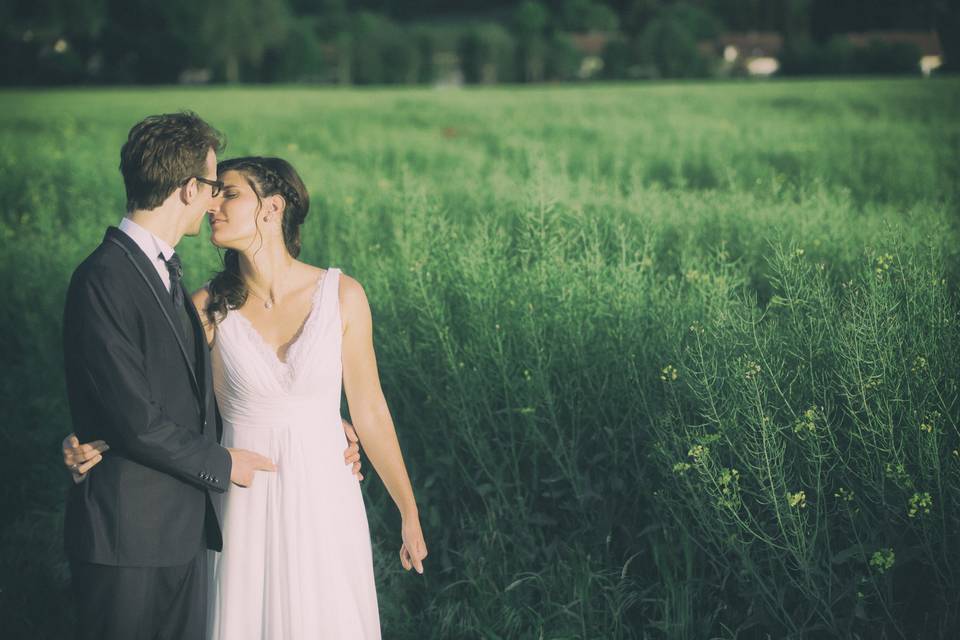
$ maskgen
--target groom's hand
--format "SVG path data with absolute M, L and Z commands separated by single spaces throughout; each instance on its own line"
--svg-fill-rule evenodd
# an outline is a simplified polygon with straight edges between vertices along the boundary
M 342 418 L 342 423 L 348 442 L 348 446 L 344 453 L 345 464 L 349 464 L 353 463 L 352 473 L 357 476 L 358 480 L 362 480 L 363 476 L 360 472 L 361 465 L 359 451 L 359 441 L 358 436 L 353 426 Z
M 102 439 L 80 445 L 76 434 L 71 433 L 62 440 L 62 449 L 64 464 L 71 473 L 74 483 L 79 483 L 86 479 L 86 473 L 94 466 L 102 460 L 102 454 L 109 450 L 109 446 Z
M 232 460 L 231 475 L 231 481 L 241 487 L 248 487 L 253 483 L 255 471 L 276 471 L 277 467 L 270 459 L 262 455 L 248 450 L 227 448 Z

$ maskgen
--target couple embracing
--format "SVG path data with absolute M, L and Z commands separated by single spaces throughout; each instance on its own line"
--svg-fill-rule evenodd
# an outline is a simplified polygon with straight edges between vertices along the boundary
M 359 484 L 359 440 L 402 515 L 401 564 L 422 573 L 427 550 L 412 489 L 380 383 L 373 346 L 370 308 L 362 285 L 336 268 L 321 269 L 299 261 L 300 228 L 309 210 L 308 191 L 292 166 L 280 158 L 246 157 L 217 162 L 223 136 L 194 113 L 185 112 L 148 117 L 133 127 L 121 151 L 120 167 L 127 194 L 127 211 L 118 227 L 108 227 L 102 243 L 75 270 L 68 289 L 63 321 L 65 376 L 75 435 L 64 440 L 64 459 L 74 478 L 67 500 L 65 543 L 78 610 L 78 637 L 105 639 L 245 639 L 380 638 L 380 627 L 368 524 Z M 209 219 L 212 243 L 225 251 L 223 270 L 192 296 L 185 290 L 176 246 L 183 236 L 196 236 L 205 217 Z M 340 419 L 342 387 L 355 425 Z

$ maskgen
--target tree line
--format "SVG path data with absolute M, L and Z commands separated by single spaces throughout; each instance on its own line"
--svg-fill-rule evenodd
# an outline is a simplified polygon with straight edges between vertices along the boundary
M 784 36 L 784 73 L 884 72 L 915 71 L 918 52 L 909 46 L 874 44 L 869 50 L 855 51 L 836 37 L 839 32 L 879 29 L 938 30 L 949 67 L 960 59 L 956 46 L 960 20 L 957 0 L 530 0 L 493 5 L 478 1 L 400 0 L 212 0 L 202 4 L 183 0 L 11 0 L 0 7 L 0 83 L 7 85 L 172 83 L 184 81 L 217 82 L 324 82 L 351 84 L 431 83 L 454 69 L 468 82 L 532 82 L 593 77 L 616 78 L 709 76 L 716 72 L 716 56 L 697 44 L 713 40 L 724 31 L 776 31 Z M 584 69 L 583 54 L 574 41 L 574 33 L 604 33 L 599 69 Z

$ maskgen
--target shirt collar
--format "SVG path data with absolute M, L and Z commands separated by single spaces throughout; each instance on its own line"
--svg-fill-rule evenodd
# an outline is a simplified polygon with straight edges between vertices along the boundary
M 120 222 L 119 229 L 129 235 L 147 256 L 153 260 L 157 259 L 159 255 L 162 255 L 164 260 L 168 261 L 174 253 L 174 249 L 170 245 L 148 230 L 134 222 L 129 218 L 125 216 Z

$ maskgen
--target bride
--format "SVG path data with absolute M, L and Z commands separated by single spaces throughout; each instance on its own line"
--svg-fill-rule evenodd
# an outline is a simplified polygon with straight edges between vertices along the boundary
M 212 243 L 225 250 L 224 269 L 193 295 L 212 353 L 214 390 L 223 419 L 223 446 L 257 451 L 276 462 L 277 472 L 264 474 L 248 488 L 236 488 L 223 494 L 223 552 L 210 554 L 212 567 L 207 614 L 209 638 L 380 638 L 380 626 L 367 518 L 358 481 L 342 458 L 347 442 L 340 416 L 341 384 L 359 440 L 402 515 L 401 565 L 423 572 L 422 560 L 427 554 L 416 504 L 388 408 L 381 390 L 372 339 L 371 311 L 362 285 L 336 268 L 320 269 L 299 261 L 300 227 L 309 209 L 309 195 L 293 166 L 279 158 L 245 157 L 222 161 L 217 167 L 222 190 L 209 213 Z M 72 437 L 64 444 L 65 464 L 84 473 L 98 462 L 107 443 L 80 444 Z

